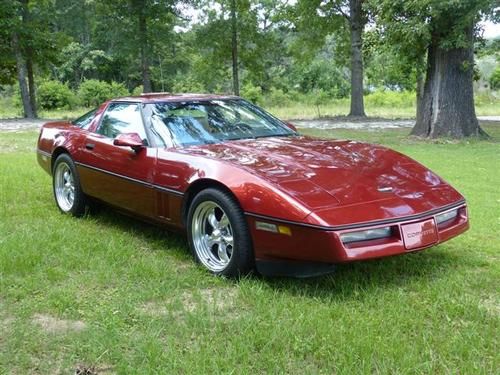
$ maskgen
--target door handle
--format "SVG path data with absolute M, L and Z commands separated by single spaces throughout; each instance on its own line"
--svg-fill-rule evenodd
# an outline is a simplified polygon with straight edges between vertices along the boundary
M 95 146 L 95 144 L 91 143 L 86 143 L 85 146 L 85 148 L 89 150 L 93 150 Z

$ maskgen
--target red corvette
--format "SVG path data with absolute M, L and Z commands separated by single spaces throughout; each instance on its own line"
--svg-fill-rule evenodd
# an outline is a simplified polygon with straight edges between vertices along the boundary
M 322 140 L 299 135 L 292 125 L 282 122 L 258 107 L 238 97 L 190 94 L 180 95 L 150 94 L 112 100 L 75 121 L 46 123 L 41 129 L 37 151 L 38 163 L 52 176 L 55 201 L 62 212 L 77 216 L 83 215 L 90 201 L 103 202 L 138 217 L 156 222 L 173 229 L 186 230 L 190 247 L 196 260 L 213 273 L 228 276 L 245 274 L 255 269 L 262 274 L 308 276 L 331 272 L 333 264 L 415 252 L 445 241 L 467 230 L 469 226 L 465 200 L 454 188 L 419 163 L 395 151 L 383 147 L 350 140 Z

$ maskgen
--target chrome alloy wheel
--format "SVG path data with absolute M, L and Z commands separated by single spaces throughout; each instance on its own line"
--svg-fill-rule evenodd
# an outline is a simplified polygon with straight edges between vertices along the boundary
M 220 272 L 224 270 L 230 262 L 234 247 L 234 242 L 231 224 L 227 215 L 219 205 L 212 201 L 206 201 L 199 204 L 196 208 L 192 218 L 192 239 L 197 256 L 204 266 L 213 272 Z
M 75 196 L 75 187 L 74 178 L 72 174 L 71 170 L 68 164 L 64 162 L 62 162 L 57 165 L 54 175 L 55 182 L 54 186 L 56 199 L 59 206 L 62 211 L 67 212 L 71 210 L 74 204 Z

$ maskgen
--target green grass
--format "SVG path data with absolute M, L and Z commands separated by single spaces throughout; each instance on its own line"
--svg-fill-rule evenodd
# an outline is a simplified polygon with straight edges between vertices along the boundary
M 458 188 L 467 198 L 470 206 L 471 230 L 460 237 L 421 253 L 342 266 L 331 276 L 307 280 L 250 278 L 237 282 L 212 277 L 193 264 L 184 237 L 106 210 L 81 219 L 60 215 L 53 201 L 50 178 L 37 166 L 34 151 L 36 132 L 0 133 L 0 373 L 73 373 L 77 367 L 109 368 L 115 373 L 294 373 L 299 374 L 416 373 L 497 374 L 499 366 L 498 342 L 500 303 L 498 285 L 500 274 L 500 125 L 484 127 L 493 138 L 489 141 L 447 142 L 424 142 L 407 137 L 408 130 L 374 131 L 308 131 L 313 135 L 364 140 L 386 144 L 415 158 L 431 168 Z

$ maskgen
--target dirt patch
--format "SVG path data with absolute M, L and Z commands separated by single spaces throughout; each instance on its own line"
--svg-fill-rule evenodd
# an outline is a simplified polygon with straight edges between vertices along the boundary
M 7 329 L 14 321 L 15 319 L 12 317 L 5 317 L 7 318 L 0 319 L 0 328 L 3 330 Z
M 495 317 L 499 317 L 500 315 L 500 304 L 498 299 L 491 296 L 485 299 L 484 299 L 480 302 L 479 306 L 485 310 L 491 315 Z
M 19 131 L 26 130 L 39 129 L 44 123 L 55 120 L 39 119 L 15 119 L 1 120 L 0 118 L 0 131 L 14 132 Z
M 154 302 L 148 302 L 140 307 L 139 311 L 143 314 L 154 316 L 161 316 L 170 313 L 176 316 L 180 316 L 182 312 L 195 312 L 199 310 L 205 309 L 213 311 L 230 310 L 234 308 L 237 295 L 237 289 L 229 288 L 223 288 L 221 289 L 213 288 L 199 290 L 195 292 L 184 292 L 178 297 L 171 298 L 164 303 Z M 182 308 L 180 311 L 178 305 L 179 301 Z
M 87 375 L 108 374 L 114 374 L 113 367 L 104 365 L 102 366 L 88 365 L 82 364 L 78 364 L 75 370 L 74 374 L 77 375 Z
M 415 119 L 398 119 L 366 118 L 335 117 L 334 117 L 330 118 L 325 118 L 310 120 L 293 120 L 290 122 L 299 128 L 308 129 L 351 129 L 374 130 L 385 129 L 412 128 L 415 123 Z
M 41 327 L 45 332 L 52 333 L 65 333 L 70 331 L 75 332 L 79 332 L 85 329 L 87 325 L 82 321 L 76 320 L 68 320 L 60 319 L 53 317 L 49 315 L 39 314 L 35 314 L 32 320 L 35 324 Z

